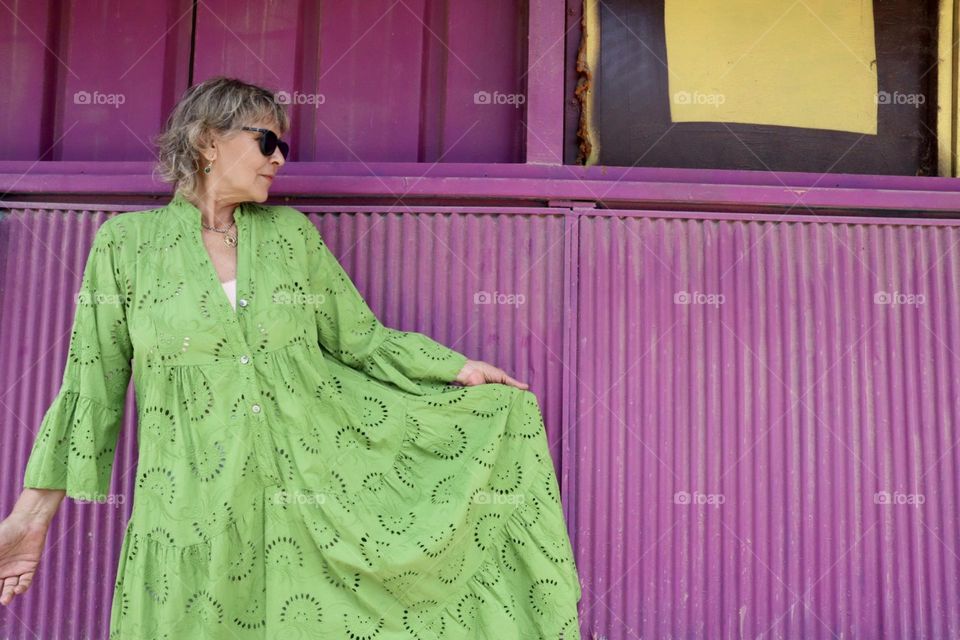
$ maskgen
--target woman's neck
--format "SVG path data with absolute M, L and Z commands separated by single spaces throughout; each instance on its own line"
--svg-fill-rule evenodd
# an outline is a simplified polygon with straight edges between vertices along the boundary
M 219 201 L 215 194 L 207 194 L 201 193 L 196 196 L 188 199 L 200 210 L 203 223 L 208 226 L 220 229 L 228 227 L 235 221 L 233 216 L 237 203 Z

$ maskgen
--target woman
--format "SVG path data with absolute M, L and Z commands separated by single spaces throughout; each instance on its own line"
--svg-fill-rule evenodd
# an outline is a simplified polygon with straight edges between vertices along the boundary
M 26 467 L 23 494 L 0 528 L 0 602 L 5 605 L 31 587 L 47 528 L 63 496 L 102 501 L 109 486 L 129 378 L 133 374 L 137 398 L 139 454 L 132 512 L 123 540 L 111 614 L 111 638 L 354 638 L 579 637 L 576 607 L 580 591 L 536 397 L 521 383 L 489 363 L 473 361 L 419 333 L 394 330 L 380 324 L 308 218 L 291 207 L 262 205 L 287 153 L 288 116 L 267 90 L 232 79 L 214 78 L 186 91 L 158 140 L 162 168 L 177 190 L 166 207 L 116 216 L 99 227 L 85 268 L 61 390 L 44 418 Z

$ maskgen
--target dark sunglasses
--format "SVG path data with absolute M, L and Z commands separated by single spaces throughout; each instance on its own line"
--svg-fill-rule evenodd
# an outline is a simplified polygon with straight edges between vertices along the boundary
M 289 150 L 289 146 L 287 142 L 280 140 L 274 132 L 268 129 L 262 128 L 249 127 L 243 126 L 242 130 L 258 132 L 263 134 L 259 139 L 259 143 L 260 149 L 264 156 L 271 157 L 278 146 L 285 160 L 288 156 Z

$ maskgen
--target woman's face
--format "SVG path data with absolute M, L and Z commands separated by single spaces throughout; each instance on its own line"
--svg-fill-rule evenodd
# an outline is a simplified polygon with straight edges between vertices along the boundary
M 208 161 L 214 159 L 210 174 L 200 173 L 205 193 L 212 194 L 218 203 L 262 202 L 266 200 L 273 178 L 284 164 L 285 160 L 278 146 L 269 157 L 263 155 L 259 145 L 259 138 L 265 134 L 256 131 L 236 130 L 222 136 L 216 136 L 212 144 L 203 152 Z M 262 120 L 243 124 L 243 126 L 270 129 L 279 135 L 279 130 L 275 122 Z

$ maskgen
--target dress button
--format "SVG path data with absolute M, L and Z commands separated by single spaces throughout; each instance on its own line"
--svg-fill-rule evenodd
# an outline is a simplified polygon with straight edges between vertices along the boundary
M 251 408 L 251 409 L 254 413 L 258 413 L 260 412 L 261 408 L 259 404 L 253 404 Z
M 247 364 L 249 362 L 250 358 L 246 355 L 242 355 L 240 358 L 240 362 L 243 364 Z
M 246 307 L 248 303 L 246 299 L 241 298 L 238 301 L 239 306 L 244 307 Z

